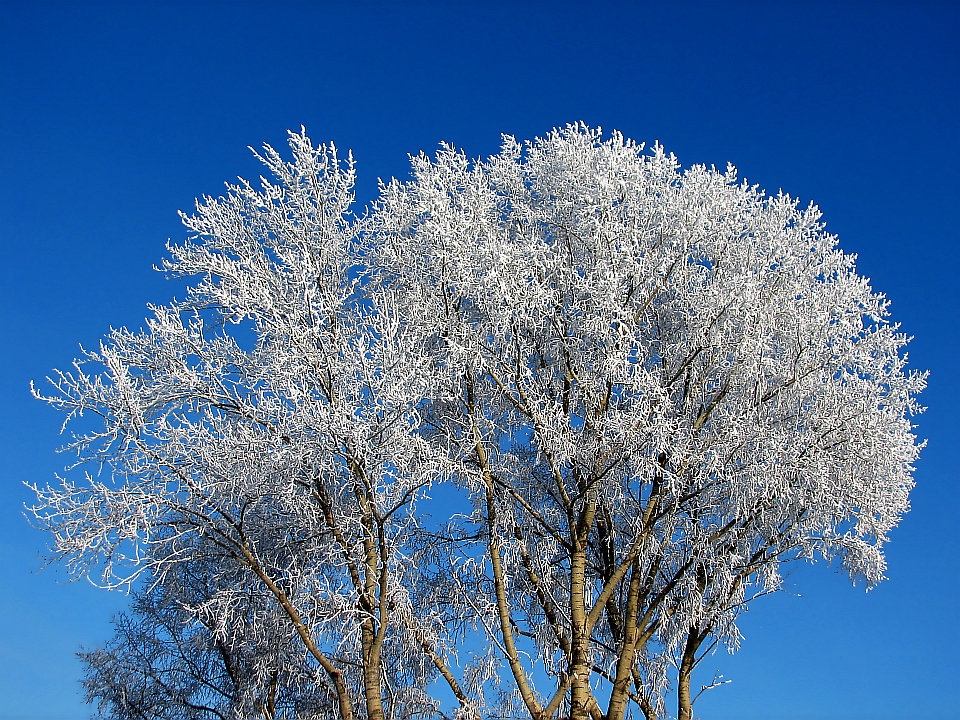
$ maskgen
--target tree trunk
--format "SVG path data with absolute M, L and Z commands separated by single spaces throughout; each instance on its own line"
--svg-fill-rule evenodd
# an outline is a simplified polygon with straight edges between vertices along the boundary
M 378 527 L 375 501 L 371 494 L 363 465 L 351 456 L 348 461 L 355 480 L 354 493 L 362 512 L 361 522 L 364 553 L 364 587 L 359 603 L 360 610 L 370 614 L 363 621 L 361 627 L 361 647 L 363 670 L 363 689 L 368 720 L 385 720 L 382 697 L 381 655 L 384 627 L 379 626 L 373 615 L 378 612 L 380 624 L 384 622 L 385 614 L 383 605 L 386 601 L 386 568 L 382 557 L 384 550 L 382 534 Z
M 692 703 L 690 687 L 691 675 L 696 662 L 696 653 L 702 640 L 695 627 L 689 631 L 679 671 L 678 686 L 678 720 L 693 720 L 692 711 Z
M 639 632 L 637 625 L 637 613 L 638 599 L 641 581 L 639 561 L 634 560 L 633 567 L 631 572 L 627 604 L 623 626 L 621 644 L 614 683 L 608 707 L 607 720 L 622 720 L 627 706 L 629 685 L 631 680 L 631 670 L 633 669 Z
M 596 503 L 592 501 L 587 503 L 574 529 L 570 576 L 570 599 L 572 639 L 571 676 L 571 701 L 570 716 L 571 720 L 589 720 L 593 697 L 590 685 L 589 648 L 589 633 L 587 629 L 586 590 L 586 559 L 587 539 L 591 530 L 596 509 Z
M 368 720 L 385 720 L 385 714 L 383 709 L 380 661 L 380 649 L 378 645 L 373 622 L 369 620 L 364 622 L 362 629 L 363 675 L 365 701 Z

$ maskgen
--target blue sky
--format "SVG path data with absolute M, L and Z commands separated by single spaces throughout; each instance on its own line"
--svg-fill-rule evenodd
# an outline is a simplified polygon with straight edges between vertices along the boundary
M 357 155 L 360 204 L 372 199 L 377 177 L 405 176 L 408 155 L 449 140 L 474 157 L 496 151 L 501 131 L 525 139 L 578 119 L 647 142 L 659 140 L 686 165 L 734 163 L 750 182 L 818 203 L 843 249 L 859 254 L 859 270 L 892 300 L 893 315 L 915 339 L 909 348 L 912 367 L 932 370 L 918 433 L 930 441 L 918 464 L 912 509 L 888 545 L 889 580 L 868 595 L 823 565 L 795 568 L 786 593 L 760 600 L 742 622 L 743 650 L 705 659 L 699 678 L 706 684 L 715 669 L 734 682 L 707 693 L 696 707 L 703 720 L 918 720 L 960 717 L 957 602 L 958 578 L 956 499 L 958 376 L 958 101 L 960 5 L 948 2 L 662 3 L 246 3 L 60 3 L 7 0 L 0 4 L 0 288 L 6 351 L 0 354 L 0 514 L 0 720 L 77 720 L 88 716 L 78 690 L 75 650 L 107 639 L 109 618 L 126 600 L 39 566 L 46 539 L 23 519 L 24 481 L 46 483 L 67 460 L 54 454 L 61 417 L 29 396 L 28 383 L 70 363 L 80 343 L 93 346 L 110 326 L 140 326 L 147 302 L 163 303 L 181 290 L 150 268 L 163 257 L 166 239 L 185 239 L 176 214 L 201 194 L 220 194 L 224 181 L 260 172 L 245 146 L 283 143 L 286 129 L 305 125 L 314 141 L 332 140 Z

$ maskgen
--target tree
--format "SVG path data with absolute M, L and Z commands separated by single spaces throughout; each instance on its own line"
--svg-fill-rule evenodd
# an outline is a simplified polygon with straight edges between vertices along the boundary
M 70 372 L 57 373 L 47 400 L 73 418 L 93 415 L 100 425 L 82 427 L 69 447 L 111 475 L 37 489 L 35 517 L 55 535 L 55 552 L 73 571 L 119 586 L 145 573 L 189 609 L 168 579 L 181 572 L 203 575 L 208 616 L 223 619 L 206 634 L 246 656 L 269 638 L 288 638 L 272 663 L 289 678 L 315 672 L 314 692 L 344 720 L 441 716 L 436 683 L 446 684 L 460 717 L 662 718 L 667 689 L 676 687 L 678 718 L 692 718 L 691 672 L 714 645 L 738 646 L 736 619 L 753 597 L 779 589 L 781 564 L 803 558 L 836 559 L 869 587 L 882 580 L 887 534 L 906 510 L 918 445 L 909 420 L 926 375 L 905 370 L 904 337 L 888 319 L 887 307 L 820 223 L 819 210 L 739 182 L 735 172 L 696 166 L 684 172 L 668 153 L 575 124 L 523 146 L 507 136 L 499 155 L 473 163 L 451 146 L 413 160 L 413 178 L 382 185 L 379 201 L 362 217 L 351 216 L 353 161 L 340 162 L 333 145 L 314 147 L 303 132 L 290 135 L 291 163 L 267 145 L 259 156 L 275 179 L 229 186 L 225 198 L 204 198 L 184 221 L 195 239 L 171 250 L 165 271 L 192 280 L 185 299 L 158 309 L 143 331 L 116 330 Z
M 234 601 L 239 610 L 228 618 L 209 612 L 216 594 L 224 589 L 211 586 L 208 577 L 195 571 L 200 563 L 178 564 L 162 582 L 134 595 L 131 610 L 114 619 L 116 634 L 104 649 L 81 652 L 88 701 L 97 703 L 102 717 L 136 720 L 229 720 L 240 716 L 270 720 L 289 717 L 334 718 L 333 709 L 326 694 L 317 692 L 316 679 L 292 630 L 274 604 L 265 604 L 263 594 L 248 590 L 248 596 Z M 240 576 L 236 585 L 245 584 Z

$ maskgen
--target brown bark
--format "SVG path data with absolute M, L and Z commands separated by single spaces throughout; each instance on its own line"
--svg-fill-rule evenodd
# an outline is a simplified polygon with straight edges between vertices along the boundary
M 353 711 L 351 698 L 342 673 L 320 650 L 296 608 L 286 594 L 262 567 L 245 541 L 240 547 L 242 559 L 264 583 L 274 596 L 290 620 L 306 648 L 324 670 L 333 683 L 341 720 L 353 720 Z
M 361 647 L 363 671 L 363 690 L 368 720 L 385 720 L 382 695 L 381 650 L 385 635 L 386 617 L 387 562 L 385 555 L 386 550 L 381 525 L 376 513 L 376 508 L 362 464 L 350 457 L 350 467 L 355 479 L 355 495 L 362 512 L 361 520 L 364 554 L 364 575 L 363 592 L 359 599 L 360 611 L 365 614 L 361 627 Z
M 622 720 L 627 706 L 629 686 L 631 679 L 631 673 L 634 663 L 637 642 L 639 638 L 637 623 L 637 608 L 641 582 L 641 573 L 639 563 L 635 561 L 631 575 L 621 644 L 613 686 L 607 712 L 607 720 Z
M 693 669 L 696 664 L 696 653 L 702 641 L 703 637 L 698 633 L 696 628 L 692 628 L 689 632 L 683 653 L 679 670 L 678 685 L 678 720 L 693 720 L 690 684 Z
M 361 637 L 363 660 L 363 674 L 364 696 L 368 720 L 385 720 L 382 698 L 382 682 L 380 666 L 380 650 L 372 621 L 364 621 L 361 632 Z
M 434 666 L 445 680 L 456 698 L 462 707 L 467 708 L 470 703 L 469 699 L 448 667 L 429 642 L 421 638 L 418 638 L 421 646 L 430 659 Z M 474 720 L 479 720 L 479 715 L 473 711 L 472 716 Z
M 501 549 L 497 537 L 494 481 L 489 466 L 487 454 L 479 435 L 479 431 L 474 427 L 475 448 L 485 484 L 488 528 L 488 551 L 493 572 L 499 623 L 509 666 L 513 675 L 522 699 L 532 718 L 539 719 L 544 712 L 536 698 L 519 658 L 514 640 L 501 556 Z
M 592 527 L 597 506 L 595 501 L 588 501 L 585 506 L 573 530 L 570 578 L 570 597 L 572 640 L 570 714 L 571 720 L 587 720 L 593 699 L 590 683 L 591 669 L 589 659 L 589 642 L 592 628 L 588 624 L 587 612 L 585 603 L 586 579 L 586 562 L 587 540 Z

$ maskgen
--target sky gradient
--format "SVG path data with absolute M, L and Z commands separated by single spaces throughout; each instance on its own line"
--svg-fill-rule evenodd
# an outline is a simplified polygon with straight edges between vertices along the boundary
M 378 178 L 407 175 L 407 153 L 432 152 L 444 140 L 476 157 L 496 152 L 503 132 L 524 140 L 577 120 L 667 147 L 685 165 L 734 163 L 749 182 L 817 203 L 844 251 L 859 254 L 858 270 L 892 300 L 892 316 L 911 335 L 910 366 L 932 372 L 917 433 L 930 441 L 917 466 L 913 507 L 888 545 L 888 581 L 867 594 L 824 565 L 795 567 L 783 593 L 759 600 L 740 623 L 745 638 L 741 652 L 704 659 L 694 683 L 707 684 L 715 670 L 733 682 L 703 695 L 694 712 L 705 720 L 927 720 L 960 717 L 956 500 L 958 376 L 958 101 L 960 5 L 946 2 L 746 3 L 475 3 L 57 3 L 0 1 L 0 227 L 0 289 L 7 350 L 0 355 L 0 446 L 4 459 L 0 498 L 0 720 L 79 720 L 90 715 L 79 692 L 76 650 L 108 639 L 110 617 L 126 599 L 69 579 L 60 568 L 39 569 L 46 538 L 22 517 L 31 493 L 22 483 L 47 483 L 69 460 L 55 453 L 61 416 L 29 395 L 29 382 L 69 365 L 80 344 L 93 347 L 111 326 L 140 327 L 148 302 L 164 303 L 183 289 L 151 269 L 163 259 L 165 242 L 186 239 L 175 211 L 191 209 L 196 196 L 223 192 L 223 182 L 260 173 L 246 146 L 283 145 L 286 130 L 304 125 L 315 142 L 331 140 L 357 157 L 359 206 L 373 199 Z

